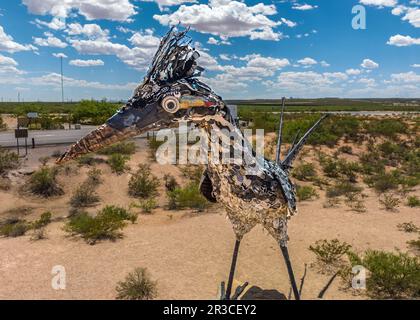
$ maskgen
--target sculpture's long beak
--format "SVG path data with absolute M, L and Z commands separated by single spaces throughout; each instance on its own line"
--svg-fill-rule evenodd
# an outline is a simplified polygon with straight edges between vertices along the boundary
M 123 140 L 137 135 L 138 131 L 135 127 L 131 127 L 120 130 L 114 129 L 109 124 L 104 124 L 99 127 L 78 141 L 73 145 L 62 155 L 56 160 L 57 165 L 58 164 L 65 162 L 69 160 L 75 159 L 83 155 L 88 153 L 97 151 L 102 148 L 106 146 Z

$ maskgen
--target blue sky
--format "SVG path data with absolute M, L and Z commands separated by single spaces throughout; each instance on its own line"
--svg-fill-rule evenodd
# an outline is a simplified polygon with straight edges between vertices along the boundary
M 201 54 L 200 62 L 206 69 L 203 80 L 225 99 L 234 98 L 326 97 L 420 97 L 420 0 L 286 0 L 280 1 L 172 0 L 0 0 L 0 97 L 5 101 L 16 101 L 19 92 L 22 100 L 29 101 L 59 101 L 61 97 L 60 76 L 60 56 L 63 56 L 65 95 L 66 101 L 90 98 L 127 99 L 143 77 L 161 37 L 171 25 L 180 22 L 191 27 L 190 37 Z M 365 9 L 366 29 L 354 29 L 352 7 L 362 5 Z

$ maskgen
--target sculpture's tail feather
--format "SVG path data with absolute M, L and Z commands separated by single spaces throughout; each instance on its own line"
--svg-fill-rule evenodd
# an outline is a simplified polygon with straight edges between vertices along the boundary
M 292 149 L 293 149 L 297 142 L 299 137 L 300 137 L 300 133 L 301 131 L 299 128 L 288 150 L 286 154 L 286 155 L 289 154 Z
M 88 153 L 97 151 L 102 148 L 109 145 L 125 139 L 129 137 L 137 135 L 137 131 L 130 128 L 123 130 L 117 130 L 113 128 L 107 124 L 104 124 L 93 131 L 78 141 L 73 145 L 62 155 L 56 160 L 57 165 L 58 164 L 74 159 Z
M 299 141 L 298 143 L 294 144 L 290 151 L 285 158 L 281 163 L 284 169 L 285 168 L 290 168 L 294 160 L 311 134 L 320 124 L 323 120 L 329 116 L 329 114 L 326 114 L 317 121 L 302 137 Z
M 276 163 L 280 164 L 281 160 L 280 156 L 281 152 L 282 136 L 283 126 L 283 122 L 285 106 L 285 97 L 283 97 L 282 100 L 282 106 L 280 118 L 279 130 L 278 137 L 276 153 Z

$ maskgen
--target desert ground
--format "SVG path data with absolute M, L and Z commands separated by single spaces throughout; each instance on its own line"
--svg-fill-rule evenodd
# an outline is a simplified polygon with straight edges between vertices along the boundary
M 123 228 L 123 238 L 113 241 L 103 240 L 91 246 L 79 238 L 69 236 L 63 229 L 69 210 L 69 200 L 73 191 L 86 177 L 89 168 L 72 164 L 74 171 L 66 175 L 60 174 L 58 179 L 65 191 L 64 195 L 47 199 L 20 192 L 20 186 L 27 178 L 24 174 L 41 166 L 38 159 L 57 151 L 64 151 L 67 146 L 53 146 L 32 149 L 21 170 L 12 177 L 12 189 L 0 192 L 0 220 L 12 215 L 20 215 L 28 221 L 37 219 L 41 213 L 47 210 L 53 212 L 53 222 L 46 226 L 46 239 L 32 241 L 30 233 L 16 238 L 0 238 L 0 299 L 115 299 L 115 288 L 117 283 L 136 267 L 146 267 L 157 284 L 158 292 L 157 299 L 216 299 L 220 282 L 227 280 L 235 237 L 222 207 L 214 205 L 202 212 L 191 210 L 170 211 L 165 208 L 167 202 L 164 185 L 159 186 L 158 207 L 152 214 L 142 214 L 140 209 L 130 209 L 139 212 L 138 221 Z M 289 222 L 289 249 L 298 284 L 304 276 L 302 299 L 316 299 L 331 278 L 331 274 L 320 272 L 315 263 L 315 255 L 307 248 L 317 240 L 336 238 L 351 244 L 354 251 L 361 252 L 367 249 L 410 252 L 406 241 L 415 239 L 415 235 L 399 231 L 397 225 L 408 221 L 420 226 L 419 208 L 410 208 L 403 203 L 393 212 L 384 210 L 378 201 L 378 197 L 372 189 L 364 189 L 366 212 L 356 213 L 345 206 L 324 209 L 325 195 L 322 191 L 318 199 L 298 203 L 299 212 Z M 268 290 L 276 290 L 288 298 L 290 294 L 290 287 L 284 262 L 276 242 L 259 227 L 255 227 L 242 241 L 235 278 L 240 282 L 248 281 L 253 286 Z M 156 164 L 150 158 L 146 139 L 136 139 L 137 150 L 128 163 L 131 170 L 120 175 L 114 174 L 106 163 L 96 165 L 102 172 L 103 181 L 97 191 L 101 199 L 99 205 L 86 209 L 92 213 L 109 204 L 127 208 L 136 200 L 128 195 L 128 180 L 139 163 L 149 163 L 153 172 L 161 181 L 166 173 L 172 174 L 181 185 L 186 182 L 178 166 Z M 364 293 L 346 289 L 340 278 L 336 278 L 325 293 L 322 299 L 367 299 Z M 51 285 L 52 268 L 57 265 L 65 266 L 66 274 L 66 290 L 54 290 Z M 309 162 L 312 153 L 309 146 L 304 159 Z M 420 195 L 418 187 L 411 194 Z

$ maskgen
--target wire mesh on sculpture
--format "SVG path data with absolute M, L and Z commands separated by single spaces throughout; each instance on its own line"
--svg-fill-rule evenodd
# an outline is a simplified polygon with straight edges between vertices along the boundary
M 77 142 L 56 161 L 59 163 L 73 159 L 87 153 L 96 151 L 112 143 L 152 130 L 177 127 L 180 121 L 192 122 L 207 133 L 207 140 L 211 139 L 211 132 L 238 138 L 232 147 L 240 150 L 243 157 L 253 157 L 254 151 L 237 126 L 222 98 L 214 93 L 211 88 L 198 79 L 203 69 L 197 63 L 200 54 L 190 46 L 191 39 L 187 37 L 187 30 L 179 32 L 172 28 L 161 41 L 150 68 L 142 83 L 137 87 L 132 98 L 113 116 L 104 124 Z M 296 213 L 295 188 L 289 178 L 289 171 L 296 156 L 309 136 L 326 116 L 320 119 L 300 139 L 296 139 L 282 161 L 280 155 L 284 107 L 283 103 L 277 149 L 276 162 L 263 158 L 256 161 L 252 165 L 244 163 L 212 161 L 210 156 L 200 184 L 200 190 L 209 201 L 221 203 L 225 207 L 228 217 L 232 224 L 236 237 L 234 252 L 227 286 L 221 285 L 221 294 L 223 299 L 237 298 L 247 285 L 238 287 L 232 296 L 232 286 L 239 246 L 243 236 L 259 223 L 278 241 L 285 260 L 294 296 L 299 300 L 299 294 L 291 265 L 287 248 L 287 220 Z

